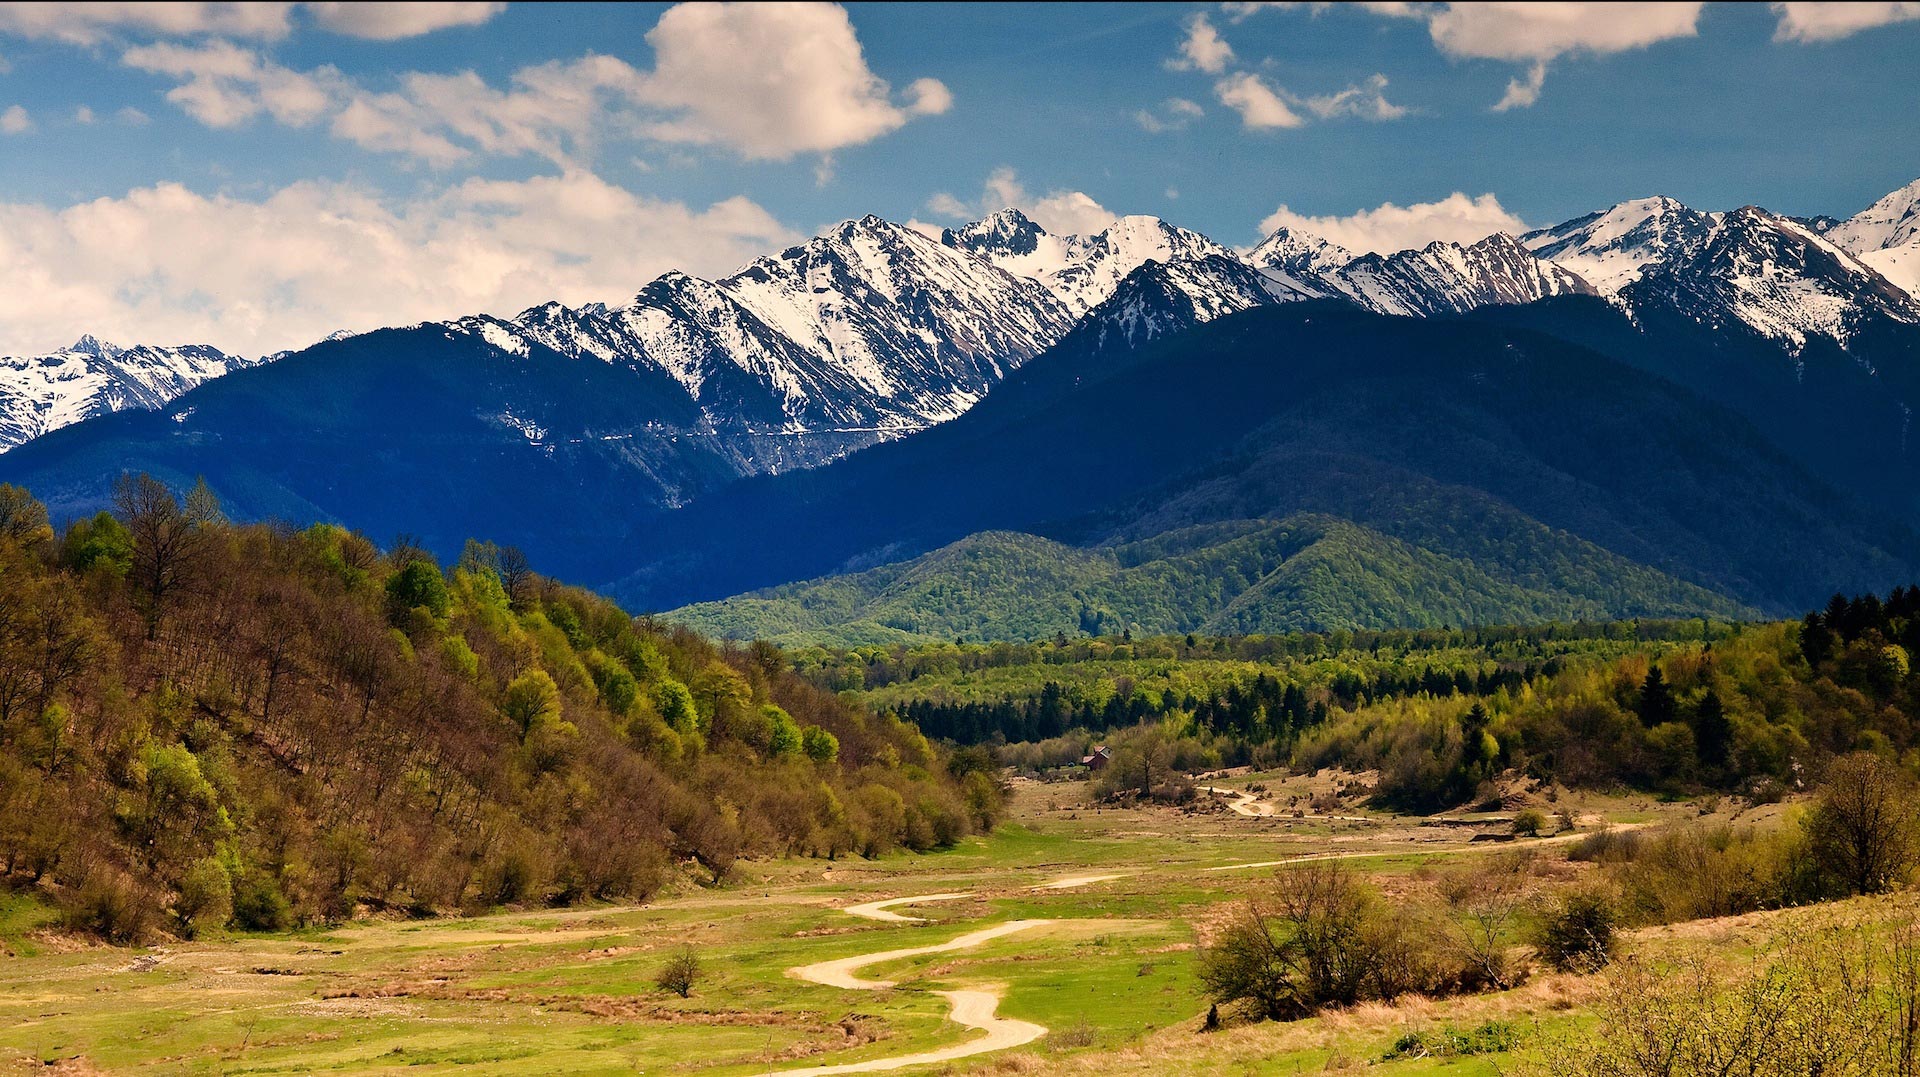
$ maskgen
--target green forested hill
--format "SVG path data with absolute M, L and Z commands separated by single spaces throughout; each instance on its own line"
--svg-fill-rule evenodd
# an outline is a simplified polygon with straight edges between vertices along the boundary
M 1249 634 L 1391 626 L 1404 627 L 1605 619 L 1624 616 L 1749 615 L 1741 604 L 1523 520 L 1484 515 L 1461 521 L 1465 534 L 1427 536 L 1436 548 L 1420 546 L 1332 516 L 1302 513 L 1280 520 L 1238 520 L 1182 527 L 1144 540 L 1086 550 L 1010 531 L 977 534 L 910 561 L 682 608 L 669 615 L 701 631 L 724 636 L 844 646 L 963 638 L 1033 640 L 1064 634 L 1165 633 Z M 1498 524 L 1518 533 L 1493 533 Z
M 776 648 L 718 646 L 689 632 L 631 618 L 604 598 L 539 577 L 513 552 L 475 544 L 451 567 L 404 543 L 383 554 L 361 535 L 323 524 L 304 530 L 227 524 L 204 485 L 182 503 L 155 479 L 123 479 L 115 512 L 76 523 L 57 539 L 42 507 L 19 488 L 0 484 L 0 886 L 29 889 L 64 906 L 73 924 L 121 939 L 223 926 L 276 927 L 385 910 L 408 912 L 643 897 L 683 874 L 717 881 L 740 855 L 866 852 L 943 844 L 988 823 L 999 793 L 984 773 L 956 775 L 914 727 L 869 713 L 797 678 Z

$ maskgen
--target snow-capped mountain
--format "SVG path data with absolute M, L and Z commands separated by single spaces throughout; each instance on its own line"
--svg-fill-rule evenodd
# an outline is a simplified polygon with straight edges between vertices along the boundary
M 1180 261 L 1144 263 L 1121 281 L 1111 296 L 1087 315 L 1076 332 L 1092 334 L 1091 344 L 1100 350 L 1118 344 L 1135 348 L 1149 341 L 1174 334 L 1227 315 L 1270 304 L 1317 298 L 1321 296 L 1277 281 L 1230 255 L 1214 255 Z
M 1183 229 L 1151 216 L 1122 216 L 1104 231 L 1088 236 L 1050 234 L 1016 209 L 1004 209 L 963 228 L 944 231 L 941 244 L 981 256 L 1007 272 L 1040 282 L 1077 318 L 1107 300 L 1129 274 L 1148 261 L 1173 262 L 1218 257 L 1235 258 L 1228 248 L 1198 233 Z
M 1711 328 L 1737 323 L 1797 349 L 1811 336 L 1822 336 L 1844 345 L 1863 323 L 1880 318 L 1905 323 L 1920 322 L 1920 307 L 1902 290 L 1834 240 L 1840 225 L 1823 237 L 1800 222 L 1751 206 L 1727 212 L 1701 212 L 1666 197 L 1624 202 L 1605 211 L 1526 235 L 1522 241 L 1534 254 L 1572 270 L 1630 312 L 1653 307 L 1668 308 Z
M 68 348 L 45 355 L 0 358 L 0 453 L 45 433 L 96 415 L 132 408 L 156 409 L 202 382 L 261 362 L 226 354 L 207 345 L 120 348 L 87 335 Z
M 1611 208 L 1524 235 L 1520 241 L 1537 256 L 1573 270 L 1603 295 L 1612 296 L 1639 278 L 1646 266 L 1698 248 L 1715 226 L 1715 217 L 1663 196 L 1621 202 Z
M 1421 317 L 1462 312 L 1487 305 L 1528 303 L 1548 296 L 1595 293 L 1593 288 L 1575 272 L 1532 255 L 1514 237 L 1499 233 L 1468 246 L 1437 241 L 1421 249 L 1387 255 L 1369 254 L 1356 259 L 1326 279 L 1359 304 L 1378 313 Z
M 1823 233 L 1825 237 L 1850 252 L 1910 294 L 1920 296 L 1920 179 L 1889 194 L 1855 216 L 1833 226 Z
M 1344 247 L 1318 236 L 1280 227 L 1248 252 L 1245 260 L 1268 276 L 1293 289 L 1325 296 L 1346 294 L 1344 290 L 1330 279 L 1355 259 L 1355 255 Z
M 910 228 L 871 216 L 843 223 L 805 244 L 787 249 L 715 282 L 672 272 L 650 283 L 623 308 L 574 308 L 550 304 L 528 310 L 509 323 L 474 325 L 512 351 L 519 336 L 569 356 L 664 371 L 682 385 L 715 426 L 754 435 L 835 435 L 822 440 L 823 457 L 953 418 L 977 401 L 996 381 L 1063 335 L 1074 319 L 1046 287 L 963 250 L 946 246 Z

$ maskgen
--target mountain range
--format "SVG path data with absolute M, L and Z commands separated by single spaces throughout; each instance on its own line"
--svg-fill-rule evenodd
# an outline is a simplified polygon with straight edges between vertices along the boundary
M 1326 563 L 1396 564 L 1406 580 L 1481 579 L 1474 602 L 1377 603 L 1320 570 L 1312 623 L 1608 616 L 1630 611 L 1739 613 L 1793 608 L 1849 579 L 1867 585 L 1915 564 L 1910 530 L 1920 519 L 1920 475 L 1906 441 L 1920 382 L 1920 306 L 1900 281 L 1915 247 L 1919 182 L 1846 221 L 1801 222 L 1753 207 L 1706 213 L 1663 198 L 1637 200 L 1529 234 L 1359 257 L 1319 237 L 1283 229 L 1243 252 L 1152 217 L 1123 217 L 1095 236 L 1055 236 L 1015 209 L 936 235 L 874 217 L 855 219 L 716 281 L 667 273 L 621 306 L 544 304 L 507 319 L 481 315 L 336 338 L 258 361 L 203 348 L 119 350 L 88 340 L 54 356 L 0 361 L 0 478 L 27 484 L 63 518 L 98 509 L 121 469 L 147 470 L 181 486 L 204 474 L 237 516 L 340 521 L 382 536 L 406 532 L 449 554 L 470 534 L 519 544 L 557 574 L 601 583 L 647 609 L 920 559 L 974 537 L 1010 564 L 1030 562 L 1039 538 L 1089 552 L 1118 583 L 1087 585 L 1089 617 L 1175 628 L 1305 624 L 1276 597 L 1225 596 L 1143 619 L 1127 612 L 1141 575 L 1120 549 L 1192 527 L 1289 528 L 1294 575 L 1309 548 Z M 1628 395 L 1581 383 L 1587 400 L 1655 411 L 1725 439 L 1696 485 L 1767 492 L 1779 516 L 1722 506 L 1773 539 L 1834 541 L 1834 556 L 1777 565 L 1683 506 L 1602 507 L 1618 484 L 1586 475 L 1600 502 L 1583 507 L 1565 483 L 1574 462 L 1542 460 L 1524 439 L 1467 470 L 1377 448 L 1425 427 L 1349 401 L 1349 393 L 1399 393 L 1417 376 L 1356 344 L 1331 341 L 1312 326 L 1333 324 L 1380 347 L 1488 349 L 1471 384 L 1496 385 L 1504 354 L 1612 372 Z M 1097 428 L 1102 438 L 1150 442 L 1165 459 L 1137 458 L 1130 483 L 1091 500 L 1063 473 L 1036 506 L 960 515 L 924 507 L 947 524 L 869 528 L 819 514 L 826 493 L 905 515 L 915 496 L 871 475 L 879 460 L 920 460 L 912 482 L 945 489 L 935 471 L 951 465 L 982 491 L 998 488 L 987 466 L 1047 470 Z M 1290 394 L 1227 443 L 1204 428 L 1183 444 L 1083 415 L 1086 430 L 1061 427 L 1098 383 L 1150 366 L 1164 383 L 1111 402 L 1139 416 L 1167 400 L 1205 411 L 1238 404 L 1193 396 L 1185 383 Z M 1299 347 L 1194 332 L 1215 321 L 1308 338 L 1351 355 L 1350 370 L 1320 372 L 1321 410 L 1301 413 L 1296 385 L 1207 381 L 1218 355 L 1195 351 L 1189 337 L 1311 364 Z M 1263 490 L 1287 477 L 1291 491 L 1224 510 L 1185 511 L 1213 468 L 1246 466 Z M 1032 419 L 998 436 L 1030 457 L 926 457 L 950 437 L 989 428 L 1003 395 Z M 1304 463 L 1317 452 L 1347 480 L 1390 489 L 1365 512 Z M 1395 515 L 1446 505 L 1458 542 L 1412 533 Z M 1602 576 L 1570 590 L 1516 564 L 1587 564 Z M 1208 541 L 1180 546 L 1181 573 L 1238 561 Z M 848 594 L 928 577 L 926 564 L 887 578 L 864 575 Z M 1683 465 L 1654 455 L 1633 458 L 1646 477 Z M 1460 399 L 1462 420 L 1507 422 Z M 1353 430 L 1328 429 L 1328 414 L 1345 412 Z M 1531 472 L 1550 495 L 1511 482 Z M 726 528 L 776 548 L 742 546 Z

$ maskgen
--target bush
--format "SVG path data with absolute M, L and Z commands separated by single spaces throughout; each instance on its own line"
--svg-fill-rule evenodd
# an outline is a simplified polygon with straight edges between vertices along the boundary
M 1535 943 L 1542 958 L 1558 971 L 1589 973 L 1599 970 L 1611 962 L 1616 942 L 1616 913 L 1611 902 L 1601 894 L 1588 891 L 1568 894 L 1541 924 Z
M 66 904 L 64 920 L 68 929 L 94 934 L 113 943 L 137 944 L 153 931 L 152 911 L 157 905 L 132 877 L 118 871 L 102 867 L 89 871 L 82 885 Z
M 207 930 L 223 927 L 233 915 L 234 897 L 232 882 L 226 867 L 217 859 L 209 857 L 197 861 L 188 871 L 180 886 L 180 895 L 175 905 L 175 912 L 187 937 L 193 937 Z
M 1742 957 L 1731 967 L 1703 948 L 1684 955 L 1671 967 L 1654 966 L 1638 959 L 1624 960 L 1605 975 L 1601 988 L 1596 1031 L 1558 1044 L 1538 1073 L 1555 1077 L 1667 1077 L 1685 1074 L 1741 1074 L 1750 1077 L 1871 1077 L 1920 1073 L 1920 936 L 1912 928 L 1826 920 L 1810 927 L 1791 924 L 1781 929 L 1753 961 Z
M 1438 1029 L 1403 1034 L 1384 1057 L 1384 1061 L 1407 1059 L 1464 1057 L 1512 1051 L 1522 1038 L 1519 1029 L 1512 1022 L 1489 1020 L 1474 1028 L 1462 1030 L 1450 1025 Z
M 1512 831 L 1515 835 L 1526 836 L 1538 836 L 1547 824 L 1546 816 L 1538 809 L 1528 808 L 1522 810 L 1515 815 L 1512 822 Z
M 700 964 L 697 953 L 690 944 L 678 949 L 655 976 L 655 983 L 663 990 L 672 991 L 682 998 L 688 998 L 699 976 Z
M 1914 869 L 1917 848 L 1913 780 L 1888 761 L 1860 751 L 1834 760 L 1828 767 L 1820 796 L 1806 823 L 1813 862 L 1843 890 L 1851 894 L 1879 893 L 1904 882 Z
M 244 875 L 234 886 L 233 905 L 233 919 L 242 928 L 259 931 L 280 931 L 291 926 L 293 920 L 292 907 L 275 878 L 261 873 Z

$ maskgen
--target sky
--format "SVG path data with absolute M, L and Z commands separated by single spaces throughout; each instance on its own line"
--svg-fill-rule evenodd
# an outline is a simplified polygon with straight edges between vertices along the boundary
M 0 3 L 0 355 L 52 351 L 88 332 L 121 343 L 208 343 L 249 356 L 304 345 L 330 333 L 484 312 L 507 315 L 546 300 L 622 302 L 667 269 L 714 276 L 866 212 L 934 228 L 1017 205 L 1053 231 L 1095 231 L 1117 214 L 1151 213 L 1239 246 L 1282 224 L 1314 230 L 1354 250 L 1386 250 L 1537 227 L 1658 192 L 1707 210 L 1758 204 L 1782 213 L 1848 215 L 1920 175 L 1920 3 L 906 5 Z

